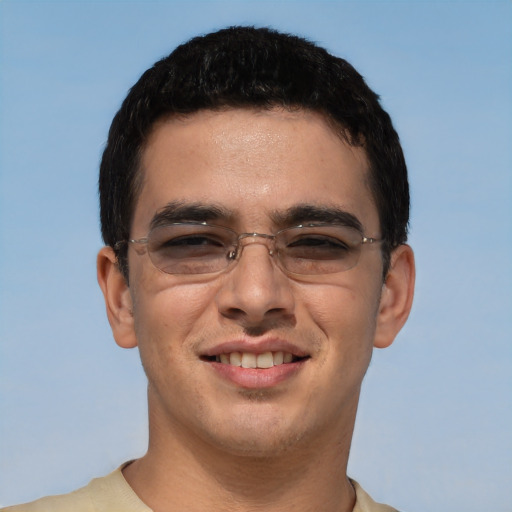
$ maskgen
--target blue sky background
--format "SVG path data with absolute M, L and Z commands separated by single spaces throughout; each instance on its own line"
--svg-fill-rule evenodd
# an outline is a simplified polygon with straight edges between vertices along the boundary
M 409 167 L 412 192 L 411 242 L 416 252 L 418 271 L 416 299 L 411 319 L 391 348 L 376 352 L 365 382 L 350 461 L 350 472 L 375 498 L 410 512 L 511 512 L 512 506 L 512 159 L 512 1 L 236 1 L 79 1 L 0 1 L 0 505 L 34 499 L 45 494 L 67 492 L 145 452 L 147 428 L 144 378 L 136 351 L 121 350 L 113 342 L 95 275 L 95 255 L 100 246 L 96 185 L 98 163 L 112 117 L 129 88 L 146 68 L 189 37 L 231 24 L 267 25 L 308 37 L 353 63 L 382 98 L 401 136 Z

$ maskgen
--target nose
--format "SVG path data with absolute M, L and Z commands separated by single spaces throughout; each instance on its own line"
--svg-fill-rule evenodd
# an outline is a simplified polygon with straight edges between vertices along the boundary
M 219 311 L 222 316 L 236 320 L 245 327 L 260 326 L 268 321 L 275 321 L 293 316 L 295 301 L 291 281 L 278 267 L 274 261 L 272 237 L 259 237 L 249 236 L 240 241 L 240 245 L 237 252 L 237 261 L 229 271 L 223 276 L 222 283 L 216 298 Z

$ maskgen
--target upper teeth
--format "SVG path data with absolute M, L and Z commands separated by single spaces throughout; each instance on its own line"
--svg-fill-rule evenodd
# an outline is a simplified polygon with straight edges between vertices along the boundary
M 216 357 L 216 361 L 222 363 L 245 368 L 270 368 L 276 365 L 293 362 L 293 354 L 285 352 L 266 352 L 261 354 L 234 352 L 227 354 L 221 354 Z

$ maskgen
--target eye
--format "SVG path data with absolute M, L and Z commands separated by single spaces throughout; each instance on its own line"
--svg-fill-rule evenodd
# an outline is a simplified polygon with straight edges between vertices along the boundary
M 151 251 L 160 255 L 158 256 L 173 259 L 180 259 L 217 256 L 226 252 L 226 245 L 223 240 L 214 234 L 200 233 L 192 233 L 187 235 L 173 236 L 169 235 L 153 240 L 150 247 Z
M 229 236 L 218 230 L 182 224 L 181 225 L 165 226 L 154 230 L 149 236 L 149 251 L 161 258 L 169 260 L 173 259 L 175 260 L 191 258 L 202 258 L 215 257 L 227 253 L 226 249 L 227 245 L 226 240 Z
M 307 234 L 296 238 L 287 244 L 286 249 L 287 256 L 300 259 L 326 260 L 333 259 L 342 259 L 351 253 L 352 249 L 351 245 L 343 240 L 335 237 L 318 234 Z
M 223 243 L 211 237 L 202 234 L 200 235 L 190 235 L 171 238 L 167 240 L 162 242 L 162 247 L 188 247 L 209 246 L 216 247 L 220 246 L 223 247 Z
M 160 226 L 153 229 L 148 235 L 148 250 L 150 259 L 156 268 L 168 274 L 206 274 L 220 271 L 229 265 L 229 252 L 236 240 L 236 233 L 229 229 L 219 226 L 212 226 L 201 223 L 197 224 L 184 222 Z

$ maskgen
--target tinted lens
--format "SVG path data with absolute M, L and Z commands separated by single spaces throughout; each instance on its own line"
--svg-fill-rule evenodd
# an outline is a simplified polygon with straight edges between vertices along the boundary
M 205 274 L 223 271 L 235 258 L 239 257 L 247 240 L 257 240 L 267 244 L 275 244 L 275 254 L 282 268 L 289 272 L 304 275 L 313 275 L 335 273 L 348 270 L 357 264 L 361 249 L 362 235 L 357 229 L 344 226 L 320 225 L 290 228 L 281 231 L 274 236 L 265 234 L 245 233 L 240 235 L 228 228 L 190 223 L 164 225 L 153 229 L 146 238 L 149 255 L 155 267 L 166 273 L 173 274 Z
M 196 274 L 213 273 L 221 270 L 229 264 L 228 254 L 232 248 L 237 234 L 226 228 L 194 224 L 177 224 L 158 227 L 152 230 L 148 236 L 148 247 L 149 255 L 154 265 L 162 271 L 171 274 Z
M 351 268 L 356 265 L 360 254 L 362 236 L 358 230 L 344 226 L 330 226 L 301 227 L 284 230 L 277 235 L 277 247 L 281 262 L 284 268 L 293 273 L 307 275 L 342 272 Z

